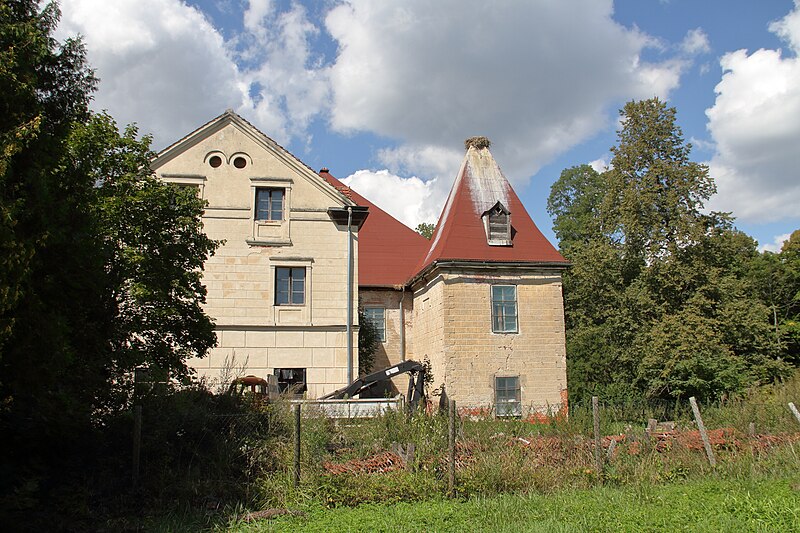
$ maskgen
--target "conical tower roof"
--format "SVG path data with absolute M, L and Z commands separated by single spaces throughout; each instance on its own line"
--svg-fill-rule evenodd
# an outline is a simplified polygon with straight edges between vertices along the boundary
M 429 250 L 417 269 L 420 273 L 435 262 L 448 261 L 465 261 L 503 263 L 526 263 L 559 266 L 565 266 L 569 264 L 566 260 L 544 236 L 534 223 L 493 157 L 489 150 L 489 140 L 483 137 L 467 139 L 465 156 L 434 233 Z M 511 234 L 510 244 L 498 245 L 489 243 L 484 218 L 485 214 L 496 207 L 498 203 L 510 214 Z

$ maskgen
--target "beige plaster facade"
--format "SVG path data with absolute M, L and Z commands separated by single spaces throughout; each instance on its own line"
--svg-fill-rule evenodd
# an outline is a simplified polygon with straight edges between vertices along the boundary
M 410 230 L 333 178 L 324 168 L 319 175 L 233 112 L 227 112 L 161 152 L 152 165 L 161 180 L 197 188 L 198 195 L 208 202 L 202 221 L 208 236 L 224 242 L 205 265 L 204 282 L 208 291 L 206 310 L 215 321 L 219 345 L 204 359 L 189 361 L 199 374 L 213 379 L 232 372 L 262 376 L 290 369 L 303 370 L 308 397 L 315 398 L 349 384 L 348 374 L 357 377 L 358 304 L 381 315 L 385 338 L 377 349 L 373 370 L 384 368 L 407 359 L 430 362 L 433 378 L 432 395 L 444 392 L 463 408 L 491 412 L 497 407 L 499 383 L 512 383 L 511 397 L 518 415 L 559 412 L 566 407 L 566 363 L 561 275 L 566 262 L 536 229 L 487 150 L 470 148 L 429 248 L 426 240 L 412 255 L 409 271 L 401 281 L 373 275 L 392 270 L 394 258 L 408 250 L 380 248 L 385 234 L 400 238 Z M 351 234 L 329 211 L 366 206 L 375 214 L 372 226 L 365 227 L 363 276 L 379 282 L 359 287 L 359 230 L 356 224 Z M 474 212 L 476 197 L 491 207 L 498 201 L 515 222 L 502 244 L 488 239 L 481 213 Z M 514 287 L 514 332 L 494 333 L 492 286 Z M 347 357 L 348 253 L 352 261 L 352 357 Z M 302 301 L 294 301 L 295 295 L 280 293 L 279 276 L 301 276 Z M 279 191 L 279 215 L 257 203 L 266 190 L 271 203 L 273 191 Z M 406 392 L 407 378 L 402 376 L 376 394 Z M 461 247 L 448 252 L 451 242 Z
M 159 154 L 152 167 L 163 181 L 196 186 L 201 197 L 208 202 L 203 218 L 204 229 L 211 238 L 223 241 L 216 254 L 205 263 L 204 282 L 208 289 L 206 311 L 216 322 L 219 345 L 206 358 L 188 362 L 203 376 L 217 378 L 228 369 L 255 375 L 271 374 L 275 369 L 305 369 L 309 397 L 316 397 L 345 385 L 347 381 L 347 339 L 346 335 L 348 234 L 347 227 L 334 223 L 326 210 L 332 207 L 340 208 L 353 204 L 311 170 L 235 114 L 227 113 Z M 304 270 L 303 304 L 276 305 L 276 273 L 280 268 Z M 282 214 L 278 220 L 256 220 L 256 191 L 259 187 L 283 191 Z M 354 265 L 358 260 L 357 230 L 354 230 L 352 252 Z M 353 346 L 357 346 L 357 315 L 354 311 Z M 353 366 L 358 369 L 357 351 L 353 349 Z M 353 289 L 353 309 L 357 309 L 357 291 Z M 353 270 L 353 287 L 357 287 L 357 269 Z

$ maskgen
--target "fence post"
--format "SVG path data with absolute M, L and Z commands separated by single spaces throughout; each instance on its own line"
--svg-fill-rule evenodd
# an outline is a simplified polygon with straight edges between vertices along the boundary
M 140 465 L 141 439 L 142 419 L 142 405 L 135 405 L 133 408 L 134 421 L 133 434 L 133 446 L 132 469 L 132 484 L 135 489 L 138 484 Z
M 716 467 L 716 462 L 706 429 L 702 420 L 697 402 L 694 396 L 689 399 L 694 416 L 696 422 L 700 433 L 709 462 L 712 467 Z
M 448 444 L 449 448 L 448 467 L 448 480 L 449 496 L 454 498 L 455 494 L 455 426 L 456 404 L 455 400 L 449 400 L 449 406 L 448 429 Z
M 789 408 L 799 423 L 800 421 L 800 413 L 793 402 L 789 402 L 788 404 Z
M 294 405 L 294 427 L 295 425 L 294 438 L 294 487 L 297 488 L 300 482 L 300 459 L 301 441 L 300 437 L 301 427 L 301 406 L 299 403 Z
M 601 451 L 602 449 L 600 431 L 599 404 L 599 400 L 597 396 L 593 396 L 592 401 L 593 419 L 594 437 L 595 445 L 594 450 L 595 466 L 597 474 L 600 475 L 602 468 L 602 462 Z

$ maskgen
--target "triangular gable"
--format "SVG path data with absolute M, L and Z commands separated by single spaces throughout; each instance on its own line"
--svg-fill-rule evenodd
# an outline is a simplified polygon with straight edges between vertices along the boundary
M 252 124 L 230 109 L 223 113 L 159 152 L 151 163 L 151 169 L 155 171 L 169 161 L 177 157 L 193 146 L 210 137 L 229 125 L 233 125 L 256 143 L 282 162 L 304 177 L 335 202 L 344 206 L 355 205 L 355 203 L 322 178 L 312 169 L 286 149 L 259 130 Z
M 532 220 L 518 197 L 490 153 L 486 145 L 479 148 L 469 146 L 436 228 L 428 252 L 416 269 L 419 274 L 435 262 L 444 261 L 471 261 L 503 263 L 526 263 L 557 266 L 566 266 L 568 262 L 543 235 Z M 511 214 L 511 227 L 512 241 L 510 246 L 493 246 L 489 244 L 482 216 L 499 204 Z

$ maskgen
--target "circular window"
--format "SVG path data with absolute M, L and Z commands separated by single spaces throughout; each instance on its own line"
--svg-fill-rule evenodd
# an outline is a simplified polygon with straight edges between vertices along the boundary
M 216 168 L 220 167 L 222 163 L 222 158 L 219 156 L 215 155 L 208 159 L 208 161 L 210 166 L 214 168 Z
M 233 162 L 234 166 L 239 169 L 245 168 L 247 164 L 246 158 L 242 157 L 236 157 Z

